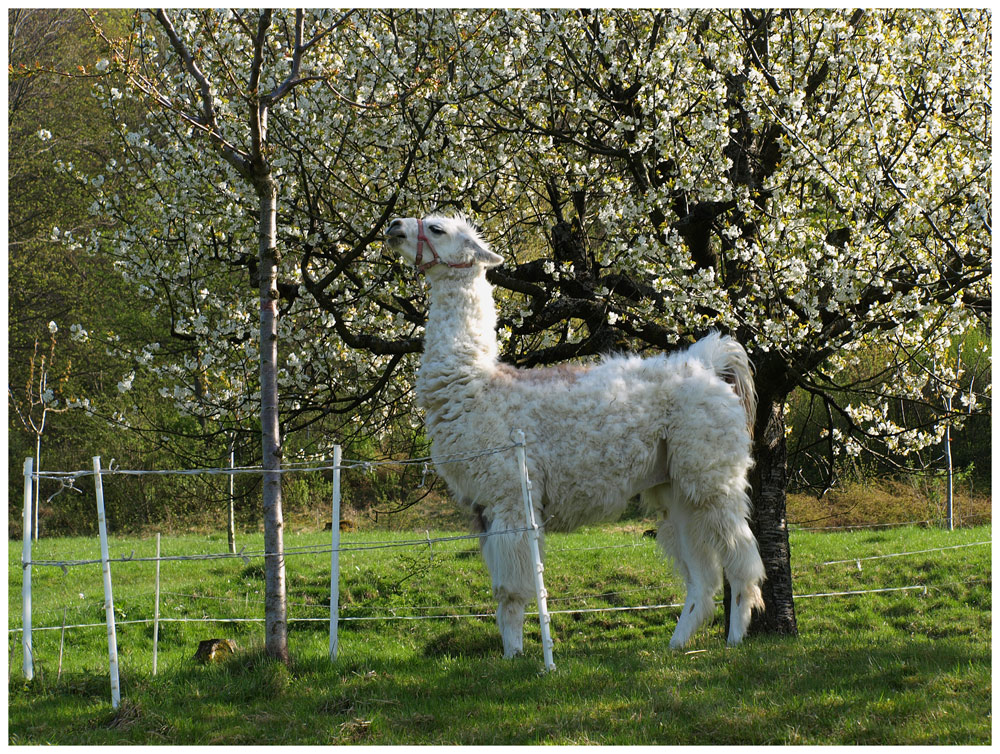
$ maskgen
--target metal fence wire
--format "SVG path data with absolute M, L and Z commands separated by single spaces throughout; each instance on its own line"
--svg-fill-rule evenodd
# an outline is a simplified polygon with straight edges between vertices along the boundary
M 339 595 L 340 576 L 339 557 L 341 552 L 420 546 L 520 532 L 527 532 L 535 567 L 535 589 L 542 636 L 543 657 L 546 670 L 554 669 L 543 569 L 538 542 L 541 526 L 535 521 L 531 496 L 531 483 L 527 473 L 524 432 L 515 431 L 510 445 L 453 454 L 434 459 L 436 465 L 464 462 L 487 456 L 514 451 L 516 456 L 524 505 L 525 525 L 516 529 L 472 535 L 461 535 L 415 540 L 341 544 L 339 526 L 331 525 L 331 546 L 289 547 L 279 553 L 262 551 L 189 555 L 145 557 L 125 556 L 112 558 L 109 552 L 104 504 L 103 478 L 117 476 L 213 474 L 217 475 L 291 473 L 331 471 L 333 480 L 331 520 L 334 524 L 340 520 L 340 478 L 343 470 L 372 470 L 378 466 L 423 464 L 426 473 L 430 467 L 431 457 L 399 460 L 359 461 L 342 459 L 340 446 L 335 446 L 331 462 L 291 464 L 276 470 L 255 467 L 185 470 L 130 470 L 117 468 L 113 462 L 107 469 L 103 467 L 99 456 L 94 456 L 92 470 L 35 472 L 32 458 L 26 458 L 24 466 L 24 502 L 22 568 L 22 626 L 23 668 L 26 681 L 33 678 L 31 575 L 33 566 L 60 567 L 66 574 L 70 568 L 100 563 L 102 568 L 112 704 L 116 710 L 120 703 L 116 625 L 135 621 L 115 621 L 110 563 L 155 562 L 157 566 L 155 637 L 160 622 L 188 620 L 159 618 L 159 563 L 166 561 L 240 559 L 247 563 L 253 558 L 330 554 L 331 572 L 329 618 L 292 620 L 328 620 L 330 628 L 330 660 L 335 661 L 338 655 Z M 101 553 L 100 559 L 32 560 L 32 488 L 42 479 L 59 480 L 62 488 L 73 488 L 76 482 L 87 477 L 94 477 Z M 262 619 L 229 618 L 229 622 L 255 622 Z M 94 624 L 64 625 L 60 629 L 89 627 Z M 154 668 L 157 645 L 154 640 Z
M 24 524 L 22 558 L 22 626 L 9 629 L 9 634 L 22 633 L 24 677 L 29 681 L 33 676 L 32 632 L 106 627 L 113 708 L 120 704 L 116 625 L 154 624 L 153 671 L 155 675 L 158 630 L 161 623 L 257 623 L 266 620 L 260 617 L 172 617 L 160 615 L 160 595 L 200 600 L 231 601 L 247 604 L 251 601 L 166 592 L 161 592 L 159 567 L 161 562 L 240 560 L 248 566 L 252 560 L 278 555 L 285 557 L 330 555 L 331 564 L 329 617 L 288 617 L 288 622 L 328 622 L 330 627 L 330 659 L 338 659 L 338 625 L 343 622 L 450 620 L 494 617 L 491 603 L 393 607 L 388 615 L 340 615 L 340 554 L 402 548 L 432 548 L 436 545 L 528 531 L 535 563 L 537 610 L 525 614 L 538 617 L 542 631 L 543 659 L 547 670 L 553 669 L 550 615 L 645 611 L 680 608 L 683 604 L 671 602 L 621 606 L 571 607 L 549 610 L 548 603 L 581 602 L 655 590 L 660 587 L 643 587 L 548 599 L 543 580 L 543 568 L 538 547 L 541 526 L 535 521 L 525 460 L 526 450 L 523 434 L 517 433 L 512 445 L 456 454 L 435 460 L 435 464 L 463 462 L 495 454 L 514 452 L 517 457 L 525 511 L 525 526 L 507 531 L 394 540 L 342 543 L 340 539 L 340 477 L 343 470 L 367 472 L 381 466 L 424 465 L 424 477 L 430 471 L 431 457 L 396 460 L 344 460 L 338 445 L 330 461 L 290 464 L 278 470 L 282 474 L 321 471 L 331 472 L 333 478 L 331 544 L 291 546 L 276 554 L 259 549 L 185 555 L 160 555 L 158 534 L 156 557 L 136 557 L 134 553 L 112 558 L 109 553 L 104 512 L 103 477 L 154 475 L 221 475 L 273 473 L 260 467 L 165 470 L 126 470 L 113 465 L 103 469 L 100 457 L 94 457 L 92 470 L 34 472 L 32 458 L 24 460 Z M 31 554 L 32 528 L 32 487 L 43 479 L 59 481 L 64 489 L 87 477 L 94 478 L 102 556 L 98 559 L 33 560 Z M 67 622 L 67 607 L 61 625 L 32 627 L 31 598 L 31 567 L 57 567 L 68 573 L 71 568 L 101 564 L 104 587 L 105 623 Z M 124 620 L 115 618 L 110 565 L 114 563 L 156 563 L 155 617 Z M 913 551 L 859 556 L 810 564 L 812 569 L 853 563 L 861 571 L 863 562 L 991 545 L 991 540 Z M 915 585 L 796 594 L 795 599 L 849 596 L 881 593 L 923 591 L 950 585 Z M 633 543 L 577 548 L 553 548 L 549 552 L 652 547 L 652 541 L 640 538 Z M 878 526 L 901 526 L 928 522 L 900 522 Z M 824 527 L 850 530 L 859 527 Z

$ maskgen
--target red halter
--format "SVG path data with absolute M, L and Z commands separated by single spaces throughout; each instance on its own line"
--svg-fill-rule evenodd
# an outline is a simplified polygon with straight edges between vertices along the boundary
M 468 268 L 474 265 L 472 261 L 457 263 L 448 262 L 441 259 L 434 248 L 429 239 L 424 233 L 422 219 L 417 219 L 417 247 L 415 261 L 414 263 L 419 273 L 424 273 L 436 264 L 443 264 L 452 268 Z M 425 242 L 432 256 L 431 260 L 423 263 L 422 264 L 423 248 Z

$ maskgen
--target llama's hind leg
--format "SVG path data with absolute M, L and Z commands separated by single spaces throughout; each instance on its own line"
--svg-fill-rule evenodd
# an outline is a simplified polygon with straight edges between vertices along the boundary
M 494 595 L 498 603 L 496 617 L 504 648 L 504 657 L 512 657 L 523 652 L 523 625 L 526 606 L 534 596 L 534 576 L 529 542 L 524 531 L 504 533 L 509 530 L 523 528 L 522 524 L 509 524 L 498 518 L 493 520 L 482 540 L 482 553 L 491 577 Z
M 729 645 L 737 645 L 742 641 L 750 624 L 753 609 L 763 609 L 763 601 L 760 586 L 765 577 L 765 572 L 756 541 L 745 518 L 741 516 L 733 516 L 734 520 L 730 530 L 730 536 L 722 553 L 724 571 L 730 586 L 731 597 L 728 641 Z
M 670 641 L 670 647 L 676 649 L 686 645 L 693 634 L 705 620 L 711 617 L 715 610 L 714 596 L 719 587 L 721 568 L 716 554 L 707 544 L 696 526 L 692 516 L 693 512 L 687 504 L 673 495 L 669 485 L 662 485 L 654 491 L 663 518 L 658 527 L 657 542 L 672 559 L 678 572 L 685 581 L 686 597 L 675 629 Z
M 690 509 L 683 503 L 672 508 L 671 515 L 676 521 L 676 531 L 679 535 L 676 549 L 682 556 L 685 568 L 686 596 L 682 612 L 670 641 L 670 647 L 675 649 L 684 647 L 694 633 L 715 611 L 714 596 L 721 583 L 721 568 L 715 552 L 707 546 Z
M 728 641 L 730 645 L 740 644 L 749 626 L 753 609 L 763 609 L 763 603 L 760 586 L 765 574 L 757 545 L 744 514 L 749 508 L 749 502 L 742 493 L 735 499 L 724 499 L 722 504 L 709 507 L 699 511 L 699 528 L 708 533 L 714 548 L 718 551 L 731 595 Z

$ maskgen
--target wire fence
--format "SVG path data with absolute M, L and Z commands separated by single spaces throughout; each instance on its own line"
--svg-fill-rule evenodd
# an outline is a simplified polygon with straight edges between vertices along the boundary
M 531 531 L 531 527 L 526 526 L 499 531 L 465 535 L 455 535 L 399 541 L 370 542 L 342 544 L 337 547 L 330 545 L 309 545 L 297 547 L 285 547 L 281 553 L 258 550 L 247 551 L 245 547 L 236 553 L 225 552 L 152 557 L 135 557 L 134 552 L 129 556 L 109 557 L 106 562 L 115 563 L 142 563 L 219 560 L 241 560 L 248 565 L 252 558 L 264 558 L 277 556 L 292 557 L 303 555 L 312 555 L 357 552 L 383 549 L 408 548 L 419 546 L 431 546 L 442 543 L 466 540 L 479 540 L 483 538 Z M 59 567 L 65 571 L 67 568 L 102 563 L 106 561 L 99 558 L 76 560 L 29 560 L 25 565 Z
M 789 531 L 835 531 L 868 530 L 894 528 L 909 526 L 927 527 L 932 526 L 946 526 L 948 521 L 947 516 L 941 516 L 927 519 L 892 522 L 877 522 L 824 526 L 804 526 L 793 522 L 789 523 Z M 991 519 L 990 514 L 973 514 L 962 517 L 952 517 L 956 526 L 965 526 L 980 523 L 988 523 Z
M 343 622 L 479 618 L 495 617 L 492 602 L 478 603 L 392 606 L 393 614 L 369 615 L 343 615 L 338 619 Z M 856 557 L 799 565 L 799 571 L 843 564 L 859 564 L 863 562 L 943 552 L 974 547 L 992 546 L 992 539 L 955 545 Z M 340 552 L 357 552 L 377 549 L 425 547 L 439 543 L 478 538 L 485 535 L 457 535 L 453 536 L 342 546 Z M 548 598 L 549 603 L 581 602 L 619 598 L 625 595 L 660 593 L 670 588 L 671 584 L 663 583 L 650 586 Z M 874 594 L 890 592 L 934 589 L 949 585 L 974 583 L 976 579 L 944 584 L 917 584 L 902 586 L 795 594 L 793 599 Z M 682 601 L 624 606 L 609 606 L 549 610 L 551 614 L 584 614 L 589 613 L 675 609 L 683 606 Z M 238 598 L 166 591 L 162 591 L 161 596 L 181 598 L 194 602 L 214 602 L 263 608 L 265 599 Z M 262 617 L 160 617 L 159 622 L 201 623 L 264 622 Z M 227 554 L 214 554 L 110 559 L 112 562 L 201 561 Z M 549 552 L 605 551 L 623 548 L 646 548 L 653 554 L 654 543 L 642 543 L 554 549 Z M 105 627 L 104 622 L 53 625 L 33 627 L 32 631 L 45 631 Z M 33 565 L 82 565 L 99 563 L 101 560 L 73 561 L 34 561 Z M 328 617 L 291 616 L 288 622 L 328 622 Z M 308 545 L 294 554 L 329 554 L 330 548 L 314 549 Z M 120 625 L 153 624 L 154 618 L 115 621 Z M 287 606 L 319 610 L 327 606 L 290 601 Z M 91 610 L 103 602 L 65 608 L 76 611 Z M 427 615 L 401 614 L 433 611 L 449 611 Z M 243 558 L 264 557 L 262 553 L 247 553 Z M 7 629 L 10 634 L 23 632 L 21 626 Z M 538 615 L 528 610 L 527 615 Z M 448 554 L 466 554 L 461 551 Z
M 330 544 L 311 544 L 285 547 L 281 554 L 243 547 L 239 552 L 213 552 L 179 555 L 136 556 L 135 551 L 114 558 L 104 551 L 100 559 L 31 559 L 28 489 L 25 499 L 25 548 L 22 562 L 29 585 L 31 566 L 58 568 L 68 575 L 70 569 L 100 564 L 106 570 L 113 564 L 149 564 L 237 560 L 248 566 L 256 560 L 279 555 L 285 558 L 347 555 L 388 550 L 425 549 L 431 557 L 468 556 L 472 551 L 444 547 L 451 544 L 508 534 L 541 530 L 531 519 L 524 527 L 480 534 L 413 537 L 341 542 L 337 530 Z M 245 624 L 265 622 L 263 617 L 245 615 L 252 608 L 261 609 L 264 599 L 225 597 L 160 590 L 158 569 L 156 617 L 115 618 L 109 594 L 103 603 L 64 606 L 61 624 L 32 627 L 30 619 L 30 598 L 20 627 L 8 628 L 9 635 L 102 628 L 108 629 L 110 655 L 114 626 L 202 623 L 207 624 Z M 666 583 L 553 597 L 546 600 L 559 608 L 526 612 L 533 616 L 636 612 L 679 609 L 684 603 L 655 599 L 673 586 Z M 344 606 L 344 613 L 334 616 L 337 623 L 477 619 L 491 619 L 496 615 L 492 601 L 474 603 L 427 605 Z M 93 477 L 98 484 L 103 477 L 138 475 L 269 473 L 261 468 L 178 470 L 127 470 L 114 467 L 100 468 L 96 458 L 94 471 L 34 473 L 26 465 L 25 482 L 54 478 L 71 485 L 81 478 Z M 797 569 L 819 569 L 851 564 L 862 571 L 862 563 L 992 546 L 991 539 L 946 546 L 886 553 L 868 553 L 848 558 L 795 565 Z M 793 595 L 795 599 L 835 598 L 878 594 L 923 592 L 989 579 L 968 579 L 960 582 L 924 583 L 827 590 Z M 279 470 L 283 474 L 294 472 L 359 470 L 366 471 L 385 465 L 422 465 L 429 474 L 431 458 L 393 460 L 318 462 L 290 465 Z M 202 615 L 159 615 L 161 597 L 200 604 L 207 602 L 219 606 L 243 606 L 242 615 L 219 616 L 202 609 Z M 549 556 L 586 552 L 648 549 L 652 555 L 656 546 L 652 539 L 637 533 L 632 542 L 590 546 L 548 548 Z M 332 570 L 331 605 L 291 601 L 288 605 L 303 612 L 331 609 L 331 616 L 289 615 L 288 623 L 331 623 L 341 576 Z M 435 464 L 466 462 L 490 455 L 524 449 L 523 443 L 458 454 L 435 460 Z M 869 525 L 799 528 L 793 531 L 822 531 L 915 526 L 931 524 L 927 521 L 904 521 Z M 77 619 L 102 606 L 109 613 L 105 623 Z M 608 602 L 634 601 L 647 595 L 653 599 L 640 599 L 640 604 L 590 604 L 595 601 Z M 26 644 L 25 663 L 27 668 L 32 650 Z M 333 516 L 334 530 L 340 515 Z
M 114 462 L 104 469 L 100 457 L 93 457 L 93 469 L 64 472 L 38 472 L 33 469 L 33 459 L 26 458 L 24 468 L 24 502 L 22 568 L 22 605 L 23 669 L 27 681 L 33 677 L 31 572 L 33 567 L 59 567 L 66 574 L 73 568 L 100 563 L 103 573 L 106 619 L 113 708 L 120 704 L 117 655 L 117 620 L 115 615 L 110 567 L 112 563 L 156 563 L 156 601 L 154 623 L 153 665 L 155 674 L 157 649 L 156 638 L 159 624 L 160 564 L 165 561 L 179 561 L 239 559 L 248 564 L 252 558 L 277 559 L 282 563 L 287 556 L 329 554 L 331 559 L 329 615 L 331 660 L 337 660 L 338 643 L 340 575 L 339 560 L 341 553 L 419 546 L 433 546 L 440 543 L 526 533 L 534 565 L 534 581 L 543 640 L 543 654 L 546 670 L 554 669 L 551 640 L 539 540 L 541 528 L 536 521 L 527 470 L 524 432 L 515 431 L 510 445 L 426 458 L 353 461 L 342 459 L 340 446 L 335 446 L 333 458 L 327 462 L 288 465 L 277 470 L 256 467 L 186 470 L 131 470 L 118 468 Z M 238 473 L 277 474 L 330 470 L 333 478 L 331 541 L 329 546 L 282 547 L 276 552 L 242 550 L 238 552 L 160 556 L 158 534 L 156 557 L 130 555 L 112 558 L 109 552 L 103 490 L 103 478 L 118 476 L 215 474 L 232 476 Z M 340 539 L 340 474 L 351 469 L 373 470 L 379 466 L 423 464 L 425 477 L 432 461 L 436 466 L 463 463 L 510 451 L 516 454 L 526 525 L 472 535 L 455 535 L 409 541 L 368 542 L 342 545 Z M 60 480 L 60 489 L 74 488 L 78 479 L 93 477 L 95 486 L 101 559 L 72 559 L 50 560 L 32 558 L 32 490 L 42 478 Z M 63 636 L 67 628 L 92 627 L 81 623 L 67 625 L 65 617 L 60 628 Z M 230 621 L 257 622 L 255 618 L 231 618 Z
M 330 459 L 287 463 L 279 468 L 267 468 L 260 466 L 227 467 L 192 469 L 121 469 L 113 458 L 107 468 L 69 471 L 33 471 L 30 476 L 35 480 L 77 480 L 99 475 L 103 477 L 116 476 L 194 476 L 215 475 L 222 476 L 302 473 L 357 469 L 370 472 L 382 467 L 423 466 L 429 471 L 435 466 L 463 463 L 485 457 L 509 452 L 521 446 L 513 440 L 510 444 L 496 447 L 444 455 L 402 459 L 342 459 L 336 462 Z

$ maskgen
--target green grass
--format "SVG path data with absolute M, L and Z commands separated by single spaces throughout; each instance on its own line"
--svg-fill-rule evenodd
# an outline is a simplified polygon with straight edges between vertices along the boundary
M 35 680 L 26 683 L 21 673 L 20 634 L 10 634 L 9 742 L 15 744 L 769 744 L 984 744 L 991 743 L 991 547 L 977 546 L 881 559 L 825 566 L 824 562 L 990 541 L 990 525 L 950 532 L 927 528 L 792 533 L 792 563 L 797 595 L 921 585 L 921 589 L 839 597 L 804 597 L 796 600 L 799 638 L 754 637 L 736 649 L 725 647 L 721 623 L 702 629 L 684 653 L 666 649 L 678 609 L 553 614 L 556 672 L 543 675 L 537 620 L 528 620 L 524 657 L 504 662 L 493 618 L 344 622 L 338 663 L 329 662 L 325 622 L 291 623 L 289 668 L 261 655 L 262 624 L 163 623 L 160 628 L 158 675 L 151 675 L 152 625 L 124 623 L 117 628 L 123 705 L 111 710 L 104 627 L 67 630 L 61 672 L 58 668 L 60 630 L 34 632 Z M 470 539 L 413 548 L 342 553 L 342 616 L 490 613 L 488 575 Z M 545 577 L 552 611 L 679 602 L 683 588 L 636 523 L 548 537 Z M 263 585 L 260 559 L 163 563 L 161 617 L 261 617 Z M 100 566 L 33 569 L 34 626 L 74 623 L 102 623 L 104 615 Z M 329 554 L 287 557 L 290 617 L 328 617 Z M 115 610 L 121 621 L 149 618 L 153 612 L 154 567 L 148 563 L 114 563 Z M 98 557 L 95 538 L 41 540 L 34 548 L 34 559 Z M 203 667 L 192 660 L 199 639 L 233 637 L 244 651 L 225 663 Z M 163 555 L 226 551 L 225 541 L 216 536 L 164 537 Z M 9 542 L 9 627 L 20 626 L 20 542 Z M 111 555 L 152 556 L 154 541 L 112 537 Z M 344 544 L 422 538 L 411 533 L 345 533 Z M 329 533 L 289 536 L 286 547 L 327 544 Z M 259 550 L 260 536 L 245 535 L 238 545 Z

